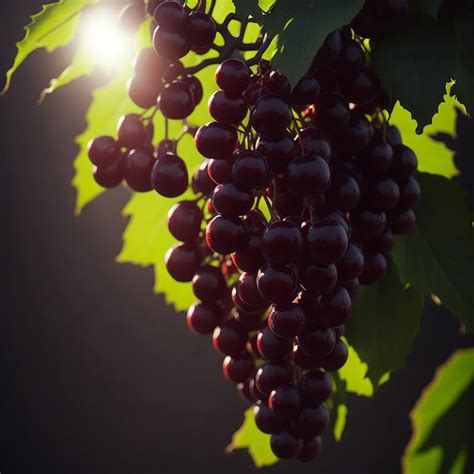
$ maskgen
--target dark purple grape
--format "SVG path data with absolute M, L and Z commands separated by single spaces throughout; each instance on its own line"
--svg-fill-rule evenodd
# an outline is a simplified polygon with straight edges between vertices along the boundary
M 328 34 L 319 50 L 314 58 L 312 67 L 317 70 L 318 68 L 322 68 L 327 69 L 332 68 L 337 61 L 341 52 L 342 48 L 342 39 L 341 30 L 336 30 Z
M 215 187 L 215 184 L 209 176 L 208 169 L 209 162 L 206 160 L 199 168 L 197 172 L 193 175 L 192 182 L 192 187 L 193 191 L 197 194 L 201 193 L 207 196 L 207 195 L 211 194 Z
M 171 1 L 166 1 L 157 6 L 153 13 L 156 23 L 166 31 L 173 32 L 181 32 L 186 24 L 187 17 L 187 13 L 184 7 L 179 2 Z
M 267 137 L 275 137 L 285 131 L 292 119 L 292 113 L 288 104 L 283 101 L 280 97 L 274 94 L 268 94 L 259 98 L 254 107 L 251 118 L 252 125 L 256 132 Z
M 120 118 L 117 128 L 118 140 L 119 145 L 129 149 L 136 149 L 142 147 L 147 141 L 148 136 L 147 131 L 143 123 L 140 115 L 136 114 L 126 114 Z
M 364 257 L 365 263 L 364 268 L 362 273 L 359 277 L 360 283 L 365 284 L 371 284 L 375 283 L 383 278 L 387 271 L 387 262 L 385 257 L 383 254 L 376 252 L 365 252 Z
M 300 131 L 301 141 L 298 136 L 295 139 L 297 145 L 302 146 L 306 154 L 313 154 L 321 156 L 328 164 L 331 161 L 332 153 L 331 147 L 328 140 L 327 136 L 316 127 L 310 127 Z
M 340 148 L 345 151 L 351 153 L 358 153 L 368 146 L 372 140 L 374 135 L 374 128 L 367 118 L 362 114 L 354 110 L 351 114 L 349 121 L 341 130 L 337 135 L 337 142 Z
M 416 155 L 410 148 L 404 145 L 393 146 L 393 161 L 389 172 L 391 177 L 400 184 L 406 183 L 414 174 L 417 168 L 418 162 Z
M 189 116 L 193 112 L 195 104 L 193 95 L 188 85 L 181 81 L 177 81 L 167 84 L 161 92 L 158 99 L 158 105 L 164 117 L 171 119 L 183 119 Z
M 257 286 L 262 296 L 268 301 L 275 304 L 280 304 L 289 303 L 295 298 L 297 290 L 297 277 L 295 272 L 290 265 L 278 266 L 268 264 L 264 264 L 259 270 L 257 278 Z
M 209 265 L 202 267 L 197 271 L 192 280 L 192 286 L 195 296 L 201 301 L 209 303 L 214 303 L 225 296 L 227 289 L 227 287 L 225 279 L 220 268 Z
M 348 246 L 348 238 L 347 233 L 342 226 L 328 219 L 324 219 L 319 222 L 314 224 L 309 227 L 307 235 L 307 242 L 310 258 L 314 264 L 324 266 L 338 262 L 345 254 Z
M 298 149 L 291 136 L 288 132 L 284 132 L 276 137 L 268 137 L 264 138 L 260 137 L 257 144 L 257 150 L 265 156 L 268 162 L 270 169 L 275 172 L 283 172 L 291 161 L 298 155 Z
M 205 335 L 212 334 L 214 330 L 221 322 L 224 316 L 224 312 L 220 306 L 214 303 L 208 303 L 198 302 L 193 304 L 192 304 L 188 310 L 186 319 L 189 329 L 198 334 Z
M 159 82 L 151 81 L 147 78 L 143 78 L 140 76 L 135 75 L 127 82 L 127 91 L 130 98 L 136 105 L 145 109 L 148 109 L 156 105 L 158 96 L 162 88 L 162 84 Z
M 94 167 L 93 172 L 93 176 L 95 181 L 101 186 L 105 188 L 112 188 L 118 186 L 122 182 L 123 176 L 124 160 L 120 157 L 117 161 L 106 167 Z
M 201 102 L 203 95 L 203 88 L 200 80 L 196 77 L 191 75 L 186 75 L 181 81 L 188 86 L 192 94 L 193 98 L 194 108 Z
M 236 97 L 241 95 L 249 85 L 251 72 L 247 65 L 241 60 L 230 58 L 221 63 L 216 72 L 216 83 L 222 90 L 231 96 Z
M 248 305 L 259 308 L 264 307 L 268 307 L 268 304 L 262 296 L 258 289 L 255 275 L 248 273 L 243 273 L 240 277 L 236 287 L 237 292 L 243 302 Z
M 163 73 L 162 77 L 165 82 L 169 83 L 174 81 L 183 76 L 186 72 L 184 64 L 180 60 L 175 60 L 168 63 L 166 68 Z
M 217 184 L 222 184 L 231 183 L 232 179 L 231 168 L 229 164 L 226 160 L 210 160 L 207 169 L 209 177 Z
M 366 204 L 368 209 L 374 212 L 385 212 L 391 210 L 398 204 L 400 196 L 400 189 L 397 183 L 389 177 L 370 184 L 366 194 Z
M 337 62 L 334 67 L 335 70 L 338 77 L 347 80 L 354 78 L 361 72 L 365 64 L 365 55 L 363 50 L 359 44 L 354 40 L 350 40 L 344 43 Z
M 388 224 L 394 234 L 399 235 L 408 234 L 415 228 L 416 224 L 416 216 L 413 210 L 409 209 L 404 211 L 397 209 L 392 210 L 388 217 Z
M 421 196 L 421 189 L 418 183 L 412 176 L 406 183 L 401 186 L 400 191 L 400 198 L 398 204 L 398 209 L 408 209 L 414 207 L 420 198 Z
M 247 150 L 238 152 L 232 165 L 232 177 L 235 183 L 240 187 L 249 191 L 263 187 L 268 184 L 270 177 L 270 172 L 268 162 L 264 155 L 257 151 Z
M 270 409 L 267 404 L 263 403 L 258 403 L 254 408 L 255 422 L 259 430 L 267 434 L 279 433 L 284 427 L 284 421 L 280 418 L 275 415 Z
M 293 425 L 293 430 L 295 434 L 304 438 L 311 438 L 322 434 L 322 433 L 326 428 L 329 422 L 329 412 L 327 408 L 323 403 L 317 407 L 304 407 L 299 414 Z
M 213 345 L 216 350 L 226 355 L 235 356 L 241 353 L 245 348 L 247 340 L 247 334 L 235 320 L 230 319 L 230 320 L 225 321 L 219 326 L 217 326 L 213 333 Z
M 282 431 L 276 434 L 272 434 L 270 442 L 271 448 L 273 453 L 280 459 L 289 459 L 294 458 L 299 455 L 303 448 L 303 440 L 286 431 Z
M 215 216 L 209 223 L 206 230 L 206 241 L 209 248 L 218 253 L 223 255 L 232 253 L 245 247 L 248 237 L 248 231 L 244 222 L 240 219 L 231 219 L 220 216 Z
M 357 295 L 360 288 L 360 283 L 358 277 L 357 279 L 351 280 L 348 282 L 342 283 L 341 286 L 345 288 L 348 292 L 352 300 L 353 299 L 357 296 Z
M 387 221 L 386 215 L 383 212 L 377 213 L 366 210 L 364 210 L 357 212 L 352 213 L 352 223 L 357 229 L 361 236 L 365 240 L 370 240 L 375 238 L 382 234 L 385 228 Z
M 352 310 L 352 300 L 347 290 L 343 286 L 338 286 L 329 294 L 321 296 L 319 303 L 319 310 L 317 318 L 319 323 L 325 327 L 336 327 L 346 322 L 350 315 Z
M 348 358 L 348 350 L 346 345 L 340 340 L 338 340 L 334 349 L 328 356 L 321 360 L 321 367 L 328 371 L 336 371 L 344 366 Z
M 380 133 L 376 133 L 369 146 L 358 154 L 358 162 L 365 173 L 370 176 L 379 177 L 383 177 L 387 172 L 392 164 L 393 156 L 393 148 Z
M 168 228 L 173 237 L 183 242 L 191 242 L 198 238 L 203 217 L 201 210 L 195 201 L 182 201 L 173 206 L 168 213 Z
M 145 11 L 143 3 L 130 3 L 125 5 L 119 14 L 118 23 L 119 28 L 127 32 L 133 33 L 136 32 L 142 23 L 145 17 Z
M 216 122 L 212 122 L 200 127 L 197 132 L 195 138 L 196 149 L 205 157 L 213 159 L 226 159 L 231 157 L 237 143 L 237 133 L 235 128 L 230 125 Z
M 214 190 L 212 197 L 212 204 L 216 212 L 225 217 L 229 217 L 231 218 L 241 216 L 247 213 L 252 207 L 254 203 L 254 198 L 250 193 L 241 190 L 233 183 L 219 184 Z
M 121 156 L 120 147 L 114 138 L 109 136 L 100 136 L 89 141 L 87 148 L 89 158 L 92 163 L 98 167 L 102 168 L 106 168 L 112 165 L 116 162 L 119 161 Z
M 268 325 L 275 335 L 284 338 L 290 338 L 298 336 L 303 329 L 305 321 L 305 317 L 303 309 L 297 303 L 291 303 L 287 304 L 279 304 L 274 306 L 268 318 Z
M 298 225 L 288 220 L 278 221 L 269 224 L 262 237 L 262 251 L 267 261 L 275 265 L 282 265 L 293 262 L 298 260 L 303 249 L 303 236 Z
M 227 355 L 223 362 L 223 371 L 225 378 L 235 384 L 244 382 L 249 379 L 252 375 L 255 369 L 255 364 L 253 359 L 248 352 L 244 352 L 233 357 Z
M 193 47 L 198 46 L 208 46 L 212 44 L 216 35 L 216 25 L 211 16 L 203 12 L 196 11 L 187 17 L 187 35 Z
M 242 97 L 233 98 L 232 96 L 228 97 L 224 91 L 217 91 L 209 98 L 208 107 L 211 115 L 217 122 L 232 124 L 237 124 L 241 122 L 247 114 L 248 108 Z
M 176 149 L 176 142 L 172 140 L 168 139 L 162 139 L 157 145 L 155 151 L 158 157 L 169 152 L 174 153 Z
M 269 77 L 264 76 L 264 88 L 268 88 L 268 92 L 272 92 L 282 98 L 286 102 L 290 102 L 291 85 L 287 77 L 279 71 L 272 70 L 268 76 Z
M 317 155 L 311 154 L 306 154 L 298 157 L 289 164 L 285 178 L 285 183 L 289 191 L 293 194 L 299 196 L 319 196 L 326 191 L 330 183 L 330 170 L 328 165 L 324 159 Z
M 336 342 L 335 332 L 330 328 L 324 328 L 312 327 L 310 326 L 305 328 L 302 334 L 297 338 L 299 347 L 307 354 L 311 357 L 318 358 L 324 357 L 330 353 L 334 349 Z
M 351 176 L 347 174 L 336 174 L 332 179 L 331 185 L 328 192 L 328 201 L 333 205 L 344 212 L 348 212 L 354 209 L 360 201 L 360 195 L 361 195 L 359 186 L 356 180 Z
M 333 388 L 331 379 L 327 374 L 319 370 L 313 370 L 315 371 L 306 372 L 301 378 L 299 382 L 299 387 L 301 395 L 305 405 L 315 407 L 325 402 L 332 394 Z
M 331 264 L 327 266 L 319 266 L 312 264 L 307 264 L 300 274 L 300 284 L 305 290 L 316 295 L 320 295 L 328 293 L 334 289 L 338 280 L 338 273 L 334 264 Z
M 236 267 L 245 272 L 256 273 L 265 262 L 261 247 L 261 237 L 256 235 L 250 235 L 244 247 L 232 254 L 232 260 Z
M 305 106 L 310 104 L 314 104 L 317 100 L 319 96 L 320 90 L 320 86 L 318 80 L 312 76 L 306 75 L 299 81 L 293 90 L 291 96 L 291 104 L 298 106 Z
M 257 371 L 255 378 L 257 385 L 260 391 L 268 395 L 277 388 L 285 386 L 289 384 L 291 380 L 291 373 L 287 365 L 283 363 L 276 363 L 266 362 Z
M 199 249 L 195 244 L 181 243 L 183 244 L 178 244 L 169 249 L 165 256 L 166 267 L 170 275 L 176 280 L 182 282 L 190 282 L 193 278 L 199 267 L 201 262 L 201 254 Z
M 265 359 L 274 362 L 282 361 L 290 355 L 292 350 L 292 340 L 278 337 L 273 333 L 269 327 L 265 327 L 258 333 L 257 340 L 258 353 Z
M 357 278 L 360 276 L 364 268 L 364 256 L 362 252 L 359 247 L 352 243 L 350 243 L 348 247 L 347 251 L 343 258 L 336 264 L 337 269 L 338 281 L 340 283 L 348 282 Z
M 165 197 L 176 197 L 182 195 L 186 190 L 188 186 L 188 175 L 186 165 L 182 159 L 176 155 L 168 153 L 160 156 L 154 164 L 151 174 L 151 183 L 156 192 Z
M 157 54 L 171 60 L 175 60 L 185 56 L 190 50 L 190 44 L 186 35 L 182 32 L 177 31 L 175 32 L 165 30 L 159 26 L 155 30 L 153 36 L 153 47 Z
M 321 436 L 317 436 L 310 439 L 305 439 L 303 443 L 303 447 L 297 457 L 298 460 L 302 462 L 310 462 L 314 460 L 318 456 L 321 451 L 322 447 L 322 443 Z
M 391 252 L 395 244 L 395 237 L 388 226 L 381 235 L 374 239 L 368 242 L 368 246 L 373 250 L 382 254 L 387 255 Z
M 268 400 L 269 406 L 273 413 L 278 416 L 287 419 L 292 419 L 299 413 L 301 405 L 301 398 L 296 388 L 291 385 L 279 387 L 272 391 Z
M 337 130 L 347 125 L 350 118 L 350 110 L 347 102 L 341 96 L 331 93 L 326 94 L 322 94 L 319 98 L 316 104 L 316 122 L 322 129 Z
M 134 59 L 134 71 L 136 76 L 147 79 L 148 81 L 160 83 L 164 72 L 168 64 L 167 60 L 158 56 L 152 48 L 142 48 Z
M 342 94 L 347 101 L 358 105 L 364 105 L 369 103 L 375 99 L 381 88 L 381 84 L 380 81 L 374 72 L 370 69 L 365 67 L 355 78 L 340 81 L 339 88 Z
M 155 159 L 151 151 L 144 149 L 139 149 L 137 150 L 131 150 L 125 157 L 123 173 L 124 173 L 124 178 L 132 190 L 139 192 L 144 192 L 152 190 L 151 173 L 155 163 Z

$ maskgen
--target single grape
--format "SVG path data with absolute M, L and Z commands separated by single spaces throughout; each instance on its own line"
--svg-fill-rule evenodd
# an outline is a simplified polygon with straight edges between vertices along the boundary
M 259 354 L 265 359 L 274 362 L 282 361 L 290 355 L 292 350 L 292 340 L 290 339 L 281 338 L 275 335 L 268 326 L 262 329 L 258 334 L 257 339 L 257 345 Z
M 268 400 L 269 406 L 273 413 L 278 416 L 285 419 L 291 419 L 298 415 L 301 405 L 301 399 L 300 395 L 295 387 L 291 385 L 277 387 L 271 393 Z
M 189 116 L 193 112 L 195 104 L 193 95 L 188 85 L 181 81 L 177 81 L 167 84 L 161 92 L 158 99 L 158 105 L 164 117 L 171 119 L 183 119 Z
M 262 251 L 267 261 L 275 265 L 284 265 L 298 260 L 303 249 L 303 236 L 298 225 L 288 220 L 274 222 L 269 224 L 262 237 Z
M 268 264 L 264 264 L 259 270 L 256 281 L 259 291 L 264 298 L 271 303 L 278 304 L 290 303 L 295 298 L 297 290 L 297 277 L 295 272 L 290 265 L 278 266 Z
M 333 205 L 344 212 L 348 212 L 354 209 L 360 201 L 361 194 L 359 186 L 356 180 L 351 176 L 347 174 L 337 174 L 333 177 L 328 193 L 328 201 Z
M 195 138 L 196 149 L 205 157 L 213 159 L 225 159 L 231 157 L 237 143 L 237 133 L 235 128 L 230 125 L 216 122 L 212 122 L 200 127 L 197 132 Z
M 93 176 L 95 181 L 101 186 L 105 188 L 112 188 L 118 186 L 122 182 L 123 176 L 123 159 L 120 157 L 117 161 L 106 167 L 100 167 L 95 166 L 93 170 Z
M 290 303 L 286 304 L 278 304 L 273 307 L 268 319 L 268 325 L 275 335 L 284 338 L 292 338 L 298 336 L 303 329 L 305 321 L 305 315 L 303 309 L 297 303 Z
M 329 294 L 321 296 L 319 303 L 319 311 L 317 317 L 318 322 L 325 327 L 336 327 L 346 322 L 350 315 L 352 310 L 352 300 L 347 290 L 343 286 L 338 286 Z
M 186 165 L 182 159 L 176 155 L 168 153 L 160 156 L 155 162 L 151 174 L 151 183 L 156 192 L 165 197 L 176 197 L 182 195 L 186 190 L 188 186 L 188 175 Z
M 317 436 L 310 439 L 305 439 L 303 443 L 303 447 L 297 457 L 298 460 L 302 462 L 310 462 L 320 454 L 322 447 L 322 443 L 321 436 Z
M 211 16 L 203 12 L 195 11 L 187 17 L 187 35 L 193 47 L 198 46 L 210 46 L 214 40 L 217 31 L 215 23 Z
M 325 192 L 330 184 L 330 170 L 328 165 L 324 159 L 317 155 L 311 154 L 306 154 L 298 157 L 289 164 L 285 178 L 285 183 L 289 191 L 295 195 L 300 196 L 319 196 Z
M 239 97 L 245 90 L 250 82 L 250 77 L 251 73 L 247 65 L 241 60 L 230 58 L 221 63 L 217 69 L 215 75 L 217 85 L 226 93 L 233 97 Z
M 268 434 L 279 433 L 284 427 L 284 421 L 280 418 L 275 415 L 270 409 L 266 403 L 259 402 L 254 408 L 255 423 L 259 429 L 261 431 Z
M 348 358 L 348 350 L 346 345 L 340 340 L 338 340 L 334 349 L 328 356 L 321 360 L 321 367 L 328 371 L 336 371 L 344 366 Z
M 359 247 L 353 243 L 350 243 L 346 252 L 344 256 L 336 265 L 337 268 L 338 282 L 341 283 L 347 282 L 358 278 L 361 274 L 364 268 L 364 255 Z
M 375 99 L 380 91 L 381 87 L 380 81 L 374 72 L 370 69 L 365 67 L 361 71 L 354 79 L 342 80 L 339 84 L 339 89 L 343 96 L 348 102 L 360 105 L 366 105 Z
M 329 422 L 329 412 L 327 408 L 323 403 L 317 407 L 304 407 L 299 414 L 294 423 L 293 428 L 295 434 L 304 438 L 311 438 L 322 434 L 322 433 L 326 428 Z
M 307 264 L 300 273 L 300 284 L 305 290 L 316 295 L 320 295 L 328 293 L 334 289 L 338 280 L 338 272 L 335 265 L 331 264 L 327 266 L 319 266 L 312 264 Z
M 328 138 L 322 131 L 315 127 L 310 127 L 308 128 L 302 129 L 295 139 L 296 144 L 304 149 L 306 154 L 314 154 L 320 156 L 328 163 L 331 161 L 332 153 L 331 146 Z
M 206 230 L 206 242 L 210 249 L 223 255 L 232 253 L 245 247 L 248 237 L 248 231 L 243 221 L 237 218 L 231 219 L 220 216 L 215 216 L 209 223 Z
M 341 225 L 335 223 L 329 219 L 324 219 L 319 222 L 314 224 L 309 227 L 307 235 L 307 243 L 310 257 L 313 263 L 322 266 L 333 264 L 340 260 L 346 253 L 348 245 L 348 238 L 347 233 Z
M 415 153 L 408 147 L 404 145 L 398 145 L 393 147 L 393 162 L 389 172 L 391 177 L 400 184 L 406 183 L 414 174 L 417 168 L 418 162 Z
M 257 149 L 267 159 L 270 169 L 275 172 L 283 172 L 291 161 L 297 156 L 298 152 L 297 147 L 289 133 L 285 131 L 276 137 L 259 137 L 257 144 Z
M 132 190 L 139 192 L 144 192 L 152 190 L 151 173 L 155 163 L 155 159 L 151 150 L 143 149 L 138 149 L 136 150 L 132 150 L 127 154 L 125 158 L 123 171 L 125 180 Z
M 180 282 L 190 282 L 193 278 L 199 267 L 201 262 L 201 254 L 199 249 L 196 244 L 181 243 L 183 244 L 178 244 L 169 249 L 165 256 L 166 267 L 170 275 L 176 280 Z
M 127 82 L 127 91 L 130 98 L 135 104 L 144 109 L 148 109 L 156 105 L 156 102 L 162 88 L 162 84 L 156 80 L 151 81 L 147 78 L 142 78 L 141 76 L 135 75 Z
M 256 132 L 268 137 L 274 137 L 285 131 L 292 119 L 292 113 L 288 104 L 283 101 L 280 97 L 274 94 L 268 94 L 259 98 L 254 107 L 251 118 L 252 125 Z
M 181 201 L 173 206 L 168 213 L 168 228 L 173 237 L 183 242 L 191 242 L 198 238 L 203 217 L 202 211 L 194 201 Z
M 114 164 L 115 162 L 119 161 L 121 156 L 120 147 L 114 138 L 109 136 L 100 136 L 89 141 L 87 148 L 89 158 L 92 163 L 98 167 L 102 168 L 106 168 Z
M 223 371 L 225 378 L 235 384 L 244 382 L 251 377 L 255 369 L 255 364 L 253 359 L 248 352 L 244 352 L 233 357 L 227 355 L 223 362 Z
M 347 102 L 343 98 L 336 94 L 331 93 L 327 93 L 320 96 L 316 104 L 316 122 L 320 127 L 329 129 L 330 130 L 337 130 L 347 125 L 350 118 L 350 110 Z
M 243 121 L 247 114 L 248 108 L 242 97 L 235 97 L 229 96 L 223 91 L 217 91 L 209 98 L 208 105 L 210 115 L 218 122 L 232 124 L 237 124 Z
M 220 268 L 207 265 L 200 268 L 195 274 L 192 280 L 192 288 L 196 297 L 203 302 L 212 303 L 224 297 L 226 293 L 227 289 L 225 278 Z
M 401 186 L 400 191 L 400 198 L 398 204 L 398 209 L 408 209 L 414 207 L 420 198 L 421 196 L 421 189 L 418 183 L 412 176 L 408 181 Z
M 148 136 L 147 131 L 143 123 L 140 115 L 131 113 L 125 115 L 120 118 L 117 126 L 118 140 L 119 145 L 129 149 L 136 149 L 142 147 L 147 142 Z
M 119 14 L 118 23 L 119 28 L 127 32 L 133 33 L 136 32 L 142 23 L 145 17 L 145 11 L 143 3 L 130 3 L 125 5 Z
M 256 273 L 265 262 L 265 261 L 261 247 L 261 238 L 257 235 L 250 235 L 244 247 L 232 254 L 232 260 L 238 269 L 245 272 Z
M 270 177 L 270 172 L 268 162 L 265 156 L 258 151 L 244 150 L 237 153 L 232 165 L 232 178 L 238 186 L 249 191 L 263 187 L 268 184 Z
M 311 357 L 321 358 L 329 354 L 334 349 L 336 342 L 335 332 L 330 328 L 322 328 L 309 326 L 305 328 L 301 335 L 297 339 L 299 348 Z
M 277 363 L 265 362 L 258 370 L 255 377 L 256 383 L 260 391 L 269 395 L 274 390 L 280 387 L 283 387 L 289 384 L 291 380 L 291 373 L 287 365 L 283 363 Z
M 190 43 L 185 33 L 179 31 L 175 32 L 164 30 L 161 26 L 157 26 L 153 34 L 153 45 L 154 49 L 158 55 L 171 60 L 176 60 L 185 56 L 190 50 Z
M 156 7 L 153 13 L 156 23 L 166 31 L 173 32 L 181 32 L 185 26 L 187 19 L 187 13 L 184 7 L 179 2 L 171 1 L 165 1 Z
M 212 197 L 212 203 L 216 212 L 225 217 L 234 218 L 246 214 L 252 207 L 254 203 L 254 198 L 250 193 L 241 190 L 233 183 L 219 184 L 214 190 Z
M 282 431 L 272 435 L 270 441 L 271 448 L 273 453 L 280 459 L 289 459 L 294 458 L 299 455 L 303 448 L 303 440 L 296 437 L 292 434 L 287 431 Z
M 209 178 L 208 167 L 209 163 L 206 159 L 195 173 L 192 178 L 192 189 L 195 194 L 201 193 L 207 196 L 211 194 L 215 187 L 215 183 Z
M 186 319 L 189 329 L 198 334 L 205 335 L 211 334 L 214 330 L 221 322 L 224 316 L 224 312 L 220 306 L 214 303 L 208 303 L 198 302 L 193 304 L 192 304 L 188 310 Z
M 385 178 L 372 183 L 368 188 L 366 195 L 366 204 L 368 209 L 374 212 L 385 212 L 390 210 L 397 206 L 400 196 L 400 189 L 397 183 L 390 178 Z
M 331 397 L 333 389 L 332 382 L 328 374 L 318 370 L 314 370 L 305 373 L 301 378 L 298 385 L 303 400 L 306 406 L 311 406 L 315 407 L 323 403 Z
M 402 212 L 400 209 L 395 209 L 389 213 L 388 220 L 388 224 L 394 234 L 399 235 L 408 234 L 415 228 L 416 224 L 416 216 L 413 210 L 409 209 Z
M 319 96 L 320 91 L 320 87 L 319 83 L 316 78 L 308 75 L 306 75 L 299 81 L 293 90 L 291 96 L 291 101 L 293 105 L 300 106 L 305 106 L 310 104 L 314 104 L 317 100 Z
M 213 344 L 215 349 L 225 355 L 235 356 L 241 353 L 245 348 L 247 340 L 247 334 L 242 329 L 237 321 L 231 319 L 226 321 L 225 321 L 219 326 L 217 326 L 213 333 Z

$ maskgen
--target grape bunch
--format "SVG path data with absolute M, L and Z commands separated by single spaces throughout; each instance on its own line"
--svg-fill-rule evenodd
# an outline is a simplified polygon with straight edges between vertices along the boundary
M 234 384 L 244 399 L 254 404 L 256 426 L 270 436 L 270 445 L 277 458 L 310 461 L 321 451 L 321 435 L 329 423 L 329 412 L 325 404 L 332 394 L 333 383 L 328 373 L 339 370 L 349 358 L 343 335 L 359 286 L 380 282 L 387 270 L 387 259 L 398 235 L 411 232 L 417 223 L 413 208 L 422 192 L 415 178 L 417 159 L 412 150 L 403 144 L 399 131 L 387 123 L 388 94 L 371 68 L 363 40 L 348 26 L 329 33 L 306 74 L 292 89 L 287 77 L 260 56 L 266 44 L 264 34 L 255 45 L 256 55 L 250 61 L 239 54 L 239 44 L 220 55 L 215 77 L 218 90 L 208 99 L 208 109 L 213 121 L 196 128 L 184 123 L 184 132 L 193 134 L 196 149 L 205 159 L 190 181 L 185 161 L 175 153 L 179 139 L 165 138 L 154 148 L 152 121 L 134 113 L 123 116 L 118 125 L 118 138 L 98 137 L 89 144 L 89 156 L 95 167 L 95 179 L 105 187 L 114 186 L 124 179 L 131 189 L 142 192 L 154 189 L 162 196 L 176 198 L 191 188 L 195 198 L 177 202 L 168 213 L 168 230 L 179 242 L 165 254 L 166 269 L 176 281 L 190 283 L 197 300 L 187 311 L 186 323 L 195 334 L 211 335 L 214 348 L 223 355 L 223 376 Z M 142 50 L 135 63 L 135 74 L 128 86 L 129 97 L 139 106 L 159 112 L 168 120 L 185 120 L 203 96 L 202 86 L 179 59 L 192 49 L 200 54 L 209 50 L 219 29 L 209 13 L 191 10 L 177 2 L 167 1 L 154 5 L 153 49 Z

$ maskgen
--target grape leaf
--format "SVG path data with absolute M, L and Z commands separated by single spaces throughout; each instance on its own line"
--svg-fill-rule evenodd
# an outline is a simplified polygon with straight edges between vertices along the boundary
M 453 53 L 455 45 L 452 33 L 448 27 L 426 15 L 420 17 L 410 23 L 400 31 L 385 36 L 381 39 L 373 42 L 373 48 L 371 56 L 373 68 L 388 91 L 392 100 L 391 109 L 398 99 L 402 106 L 411 111 L 414 118 L 418 123 L 417 131 L 421 131 L 425 125 L 429 124 L 436 109 L 442 98 L 446 82 L 450 81 L 454 73 L 456 63 Z
M 430 15 L 436 19 L 437 17 L 438 11 L 441 5 L 443 0 L 413 0 L 409 3 L 409 7 L 412 11 L 417 12 L 425 13 Z
M 396 266 L 389 260 L 388 272 L 382 281 L 376 284 L 362 287 L 354 302 L 353 313 L 345 328 L 347 337 L 365 363 L 369 364 L 367 375 L 375 386 L 379 385 L 382 375 L 404 366 L 406 359 L 418 330 L 423 306 L 423 296 L 412 287 L 404 285 L 400 279 Z
M 12 77 L 18 68 L 31 53 L 37 49 L 44 48 L 49 52 L 67 44 L 72 40 L 75 34 L 81 11 L 90 5 L 97 3 L 98 0 L 61 0 L 56 3 L 51 3 L 44 5 L 41 11 L 31 17 L 31 22 L 25 28 L 26 33 L 23 39 L 17 43 L 17 53 L 13 64 L 6 74 L 5 84 L 1 93 L 2 95 L 6 93 L 10 85 Z
M 474 217 L 474 213 L 468 210 L 465 204 L 465 194 L 463 189 L 455 182 L 440 176 L 419 172 L 418 178 L 422 191 L 422 197 L 415 209 L 417 217 L 417 227 L 410 235 L 399 237 L 392 253 L 403 281 L 409 282 L 419 291 L 425 294 L 433 293 L 465 323 L 468 330 L 474 330 L 474 293 L 473 289 L 474 273 L 474 232 L 472 224 Z
M 371 381 L 367 376 L 368 365 L 362 361 L 359 355 L 353 347 L 347 343 L 346 338 L 343 338 L 345 343 L 348 344 L 348 359 L 345 365 L 333 376 L 334 382 L 334 393 L 330 400 L 331 404 L 331 409 L 333 413 L 330 420 L 334 437 L 337 442 L 341 440 L 344 432 L 348 410 L 346 398 L 347 393 L 354 393 L 359 396 L 371 397 L 374 393 L 374 387 Z
M 260 431 L 256 426 L 253 413 L 253 407 L 251 407 L 245 411 L 244 417 L 244 421 L 240 428 L 233 434 L 232 440 L 226 450 L 227 452 L 231 452 L 237 449 L 248 449 L 250 455 L 254 463 L 258 467 L 269 466 L 278 462 L 278 458 L 273 453 L 270 446 L 270 436 Z
M 271 36 L 278 34 L 279 38 L 273 60 L 273 64 L 283 72 L 294 86 L 307 71 L 315 55 L 328 33 L 350 22 L 363 5 L 363 0 L 340 0 L 336 3 L 332 0 L 308 0 L 293 2 L 278 0 L 272 7 L 269 13 L 263 14 L 258 7 L 256 1 L 244 0 L 234 0 L 238 14 L 242 16 L 253 15 L 265 28 Z
M 470 348 L 456 351 L 446 363 L 439 367 L 431 383 L 427 386 L 410 414 L 413 430 L 412 437 L 405 451 L 402 461 L 405 474 L 417 474 L 422 471 L 436 474 L 465 472 L 467 455 L 474 451 L 474 426 L 472 422 L 474 415 L 472 401 L 474 397 L 474 349 Z
M 449 178 L 457 172 L 453 159 L 454 152 L 446 147 L 443 143 L 432 139 L 432 136 L 441 133 L 456 136 L 457 109 L 462 110 L 465 114 L 465 109 L 451 93 L 454 82 L 451 82 L 446 85 L 446 93 L 438 108 L 438 112 L 434 115 L 430 124 L 424 127 L 422 134 L 416 134 L 417 123 L 412 117 L 410 112 L 402 107 L 402 105 L 397 100 L 390 117 L 390 123 L 397 126 L 401 131 L 403 138 L 403 142 L 414 150 L 418 158 L 418 170 L 424 171 L 445 176 Z
M 457 19 L 454 24 L 457 42 L 456 52 L 458 61 L 457 67 L 455 75 L 456 80 L 455 91 L 467 108 L 468 112 L 472 115 L 474 110 L 474 14 L 472 14 Z

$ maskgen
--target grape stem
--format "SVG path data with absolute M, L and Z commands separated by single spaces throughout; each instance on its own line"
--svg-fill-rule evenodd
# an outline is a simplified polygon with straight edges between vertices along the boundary
M 186 68 L 186 72 L 189 76 L 195 74 L 209 66 L 222 63 L 226 59 L 230 58 L 235 51 L 256 51 L 255 56 L 247 61 L 247 65 L 251 66 L 258 63 L 271 42 L 271 37 L 265 33 L 262 40 L 261 36 L 254 43 L 244 43 L 244 37 L 248 24 L 255 22 L 249 18 L 241 21 L 241 28 L 238 38 L 232 35 L 228 27 L 231 21 L 235 20 L 239 20 L 235 13 L 229 13 L 222 24 L 217 24 L 217 30 L 224 38 L 224 46 L 213 44 L 211 48 L 219 53 L 218 56 L 206 59 L 199 64 Z

